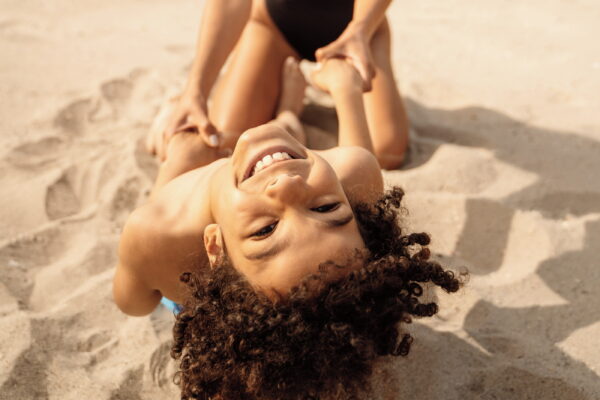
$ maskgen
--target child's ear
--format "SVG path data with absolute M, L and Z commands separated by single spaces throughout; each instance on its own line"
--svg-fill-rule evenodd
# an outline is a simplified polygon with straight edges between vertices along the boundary
M 205 247 L 208 257 L 211 268 L 214 267 L 218 259 L 222 258 L 224 254 L 224 244 L 221 231 L 220 226 L 216 224 L 209 224 L 204 231 L 204 243 Z

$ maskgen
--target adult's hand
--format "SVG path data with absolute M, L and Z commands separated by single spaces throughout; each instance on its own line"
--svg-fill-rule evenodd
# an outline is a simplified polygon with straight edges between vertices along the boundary
M 218 148 L 220 136 L 213 125 L 211 124 L 206 115 L 206 103 L 199 97 L 193 96 L 184 92 L 181 96 L 175 97 L 168 100 L 162 107 L 154 121 L 148 133 L 146 140 L 146 147 L 149 153 L 157 155 L 160 160 L 164 161 L 167 155 L 168 143 L 175 134 L 179 132 L 187 132 L 197 134 L 201 137 L 208 147 Z
M 330 58 L 343 58 L 352 63 L 359 73 L 363 81 L 363 91 L 367 92 L 371 90 L 372 86 L 371 82 L 375 75 L 374 62 L 370 48 L 368 35 L 362 30 L 349 26 L 340 36 L 340 37 L 328 45 L 317 50 L 315 55 L 318 62 L 323 62 Z
M 166 149 L 169 141 L 177 132 L 186 132 L 197 133 L 202 139 L 208 147 L 218 148 L 220 143 L 220 136 L 216 128 L 210 121 L 208 116 L 206 100 L 200 95 L 192 91 L 185 91 L 176 101 L 165 128 L 162 133 L 162 140 L 158 140 L 156 152 L 162 160 L 166 155 Z

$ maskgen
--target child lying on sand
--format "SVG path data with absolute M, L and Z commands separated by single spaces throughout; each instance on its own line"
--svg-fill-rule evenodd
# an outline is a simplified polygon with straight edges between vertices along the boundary
M 188 167 L 169 170 L 169 157 L 186 158 L 195 137 L 179 135 L 172 139 L 167 160 L 162 166 L 151 200 L 130 216 L 121 239 L 119 261 L 114 282 L 115 303 L 126 313 L 139 316 L 153 311 L 163 295 L 183 304 L 174 328 L 173 356 L 181 359 L 179 376 L 183 398 L 258 399 L 351 398 L 366 389 L 372 362 L 381 355 L 407 355 L 412 338 L 400 333 L 398 322 L 410 322 L 411 316 L 431 316 L 437 312 L 437 304 L 421 302 L 422 283 L 431 283 L 453 293 L 461 285 L 455 275 L 429 259 L 427 234 L 404 234 L 396 221 L 403 193 L 398 187 L 384 194 L 382 176 L 375 157 L 366 149 L 370 144 L 361 95 L 361 79 L 349 63 L 333 59 L 314 75 L 315 84 L 333 94 L 340 121 L 340 146 L 326 151 L 310 151 L 289 133 L 298 134 L 301 126 L 297 118 L 305 86 L 296 62 L 286 61 L 280 111 L 276 120 L 243 133 L 230 158 L 220 159 L 165 182 Z

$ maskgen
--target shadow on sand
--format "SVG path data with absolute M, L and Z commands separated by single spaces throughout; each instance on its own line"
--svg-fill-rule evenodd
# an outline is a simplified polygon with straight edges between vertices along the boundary
M 600 320 L 600 299 L 595 289 L 600 280 L 600 219 L 585 223 L 584 249 L 569 252 L 544 260 L 538 265 L 536 273 L 549 288 L 566 300 L 566 304 L 517 308 L 497 306 L 481 299 L 468 312 L 463 327 L 471 338 L 467 341 L 450 334 L 436 332 L 424 326 L 415 326 L 415 335 L 421 344 L 417 346 L 410 362 L 399 367 L 407 382 L 418 382 L 412 389 L 402 384 L 397 398 L 462 399 L 591 399 L 600 397 L 600 380 L 596 372 L 563 351 L 559 344 L 576 331 Z M 501 266 L 514 213 L 518 211 L 537 211 L 546 219 L 561 220 L 600 212 L 600 143 L 575 132 L 554 131 L 529 125 L 489 109 L 474 107 L 452 110 L 431 109 L 409 98 L 407 104 L 412 125 L 419 134 L 405 169 L 411 169 L 428 162 L 441 144 L 450 143 L 460 146 L 486 148 L 503 162 L 536 175 L 537 179 L 530 185 L 503 198 L 494 200 L 471 198 L 466 203 L 466 219 L 456 247 L 457 253 L 475 266 L 471 272 L 474 276 L 490 274 Z M 448 381 L 457 369 L 465 372 L 459 383 Z M 429 370 L 439 381 L 432 384 L 430 376 L 420 377 L 416 371 Z
M 471 337 L 465 340 L 453 334 L 438 332 L 419 324 L 411 327 L 417 340 L 409 361 L 393 363 L 380 369 L 375 384 L 386 388 L 382 398 L 451 399 L 563 399 L 578 400 L 598 398 L 600 394 L 600 380 L 597 374 L 582 362 L 571 357 L 558 346 L 574 332 L 600 320 L 600 299 L 595 289 L 600 280 L 600 220 L 585 223 L 585 242 L 582 250 L 569 252 L 542 261 L 535 272 L 547 286 L 566 300 L 566 304 L 517 308 L 497 306 L 485 300 L 479 300 L 468 313 L 463 328 Z M 468 198 L 466 205 L 466 220 L 457 243 L 456 252 L 473 267 L 470 272 L 474 276 L 486 275 L 498 270 L 502 263 L 514 214 L 518 211 L 537 211 L 546 219 L 561 220 L 600 212 L 600 143 L 575 132 L 555 131 L 530 125 L 494 111 L 480 107 L 446 110 L 429 108 L 408 98 L 406 102 L 412 125 L 416 132 L 404 170 L 412 169 L 427 163 L 442 144 L 449 143 L 460 146 L 484 148 L 490 151 L 502 162 L 538 176 L 533 183 L 501 199 Z M 309 140 L 326 147 L 334 143 L 337 123 L 334 110 L 312 105 L 304 112 L 303 121 L 318 127 L 316 135 L 309 129 Z M 463 371 L 457 381 L 456 370 Z

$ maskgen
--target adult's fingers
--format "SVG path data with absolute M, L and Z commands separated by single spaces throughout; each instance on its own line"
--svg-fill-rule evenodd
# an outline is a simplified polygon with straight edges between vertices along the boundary
M 204 110 L 198 108 L 192 111 L 190 118 L 190 123 L 188 124 L 191 130 L 196 130 L 206 144 L 206 145 L 210 147 L 215 148 L 219 147 L 220 143 L 220 136 L 216 128 L 208 119 Z
M 165 139 L 168 141 L 177 131 L 181 130 L 186 121 L 188 117 L 188 113 L 176 110 L 169 122 L 164 132 L 165 134 Z
M 368 92 L 372 89 L 372 81 L 375 75 L 375 71 L 372 60 L 369 54 L 362 53 L 355 56 L 351 58 L 353 64 L 359 73 L 362 79 L 363 83 L 363 91 Z
M 176 132 L 181 130 L 181 125 L 185 120 L 185 113 L 182 117 L 180 113 L 179 115 L 174 115 L 173 118 L 164 130 L 160 132 L 155 142 L 156 153 L 160 160 L 163 161 L 165 160 L 167 153 L 168 143 L 173 136 Z
M 180 109 L 175 111 L 167 126 L 158 140 L 156 144 L 156 151 L 159 158 L 164 161 L 167 154 L 167 146 L 172 137 L 178 132 L 187 130 L 191 130 L 195 127 L 195 123 L 188 123 L 190 112 L 184 109 Z
M 159 159 L 159 160 L 164 161 L 166 157 L 167 147 L 168 142 L 167 138 L 166 131 L 164 131 L 163 134 L 158 137 L 155 144 L 156 152 L 156 154 Z
M 221 138 L 219 133 L 216 128 L 208 121 L 205 118 L 196 116 L 196 118 L 192 118 L 185 124 L 179 127 L 178 131 L 183 132 L 193 132 L 198 134 L 202 139 L 208 147 L 214 148 L 218 148 L 221 143 Z M 202 122 L 197 122 L 197 118 L 202 118 Z
M 338 52 L 338 47 L 335 43 L 335 42 L 318 49 L 317 49 L 315 53 L 315 57 L 318 62 L 321 62 L 328 58 L 330 58 L 336 56 Z
M 145 146 L 148 153 L 152 155 L 156 154 L 155 143 L 155 139 L 156 133 L 154 130 L 150 130 L 150 131 L 146 136 Z
M 221 142 L 221 138 L 215 126 L 208 121 L 207 121 L 200 127 L 199 132 L 203 139 L 206 144 L 210 147 L 216 148 L 220 146 Z

